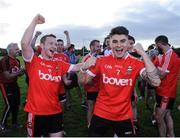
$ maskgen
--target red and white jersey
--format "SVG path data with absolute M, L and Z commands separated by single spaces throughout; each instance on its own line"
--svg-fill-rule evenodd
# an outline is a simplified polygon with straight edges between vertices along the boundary
M 113 55 L 105 56 L 98 59 L 97 58 L 96 64 L 94 67 L 90 68 L 87 72 L 89 75 L 94 76 L 97 74 L 101 75 L 100 76 L 100 88 L 98 96 L 96 100 L 95 108 L 94 110 L 94 114 L 103 118 L 114 121 L 120 121 L 133 118 L 131 99 L 132 94 L 136 81 L 136 79 L 141 73 L 144 69 L 144 63 L 138 59 L 128 54 L 125 58 L 121 59 L 114 58 Z
M 155 66 L 162 71 L 168 72 L 168 73 L 165 78 L 161 79 L 161 83 L 159 87 L 156 89 L 157 93 L 161 96 L 165 96 L 175 98 L 176 96 L 177 87 L 179 74 L 180 65 L 180 61 L 176 53 L 171 49 L 169 49 L 165 54 L 158 56 L 158 57 L 155 63 Z
M 87 92 L 98 92 L 99 90 L 99 75 L 97 75 L 97 76 L 93 78 L 91 83 L 89 84 L 84 85 L 84 90 Z M 92 55 L 90 53 L 88 54 L 84 57 L 83 56 L 82 62 L 86 62 Z
M 69 64 L 62 61 L 52 61 L 46 60 L 41 57 L 34 54 L 32 59 L 31 62 L 26 62 L 26 67 L 29 78 L 29 85 L 28 89 L 27 102 L 25 107 L 25 111 L 28 112 L 32 113 L 36 115 L 47 115 L 54 114 L 62 112 L 62 108 L 61 106 L 58 98 L 59 94 L 59 88 L 61 81 L 61 76 L 66 73 L 72 69 L 72 65 Z
M 55 54 L 54 56 L 54 60 L 63 61 L 67 63 L 69 63 L 69 58 L 66 54 L 62 53 L 60 54 Z

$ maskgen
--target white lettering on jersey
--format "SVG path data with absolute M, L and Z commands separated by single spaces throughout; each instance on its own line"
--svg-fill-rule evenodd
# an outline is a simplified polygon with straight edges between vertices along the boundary
M 104 67 L 107 69 L 112 69 L 112 66 L 110 65 L 105 64 Z
M 119 79 L 111 77 L 107 77 L 104 73 L 103 75 L 103 83 L 108 84 L 114 85 L 125 86 L 129 86 L 127 85 L 132 86 L 132 79 Z
M 41 80 L 48 80 L 58 82 L 62 81 L 61 80 L 61 76 L 53 76 L 50 74 L 45 74 L 40 71 L 42 70 L 37 71 L 39 72 L 39 76 Z
M 50 65 L 48 65 L 42 62 L 39 63 L 43 66 L 49 67 L 47 68 L 52 68 L 52 66 Z

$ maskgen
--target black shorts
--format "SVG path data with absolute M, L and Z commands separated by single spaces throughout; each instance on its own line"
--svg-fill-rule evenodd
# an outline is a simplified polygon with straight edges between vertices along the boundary
M 68 80 L 71 80 L 72 81 L 70 85 L 65 85 L 66 90 L 67 89 L 71 89 L 75 87 L 76 87 L 80 86 L 78 84 L 78 77 L 76 73 L 77 72 L 69 72 L 68 75 Z
M 98 92 L 87 92 L 87 100 L 91 100 L 96 101 L 97 95 L 98 97 Z
M 89 136 L 92 137 L 92 136 L 99 137 L 99 136 L 101 137 L 105 137 L 107 136 L 106 132 L 108 132 L 108 130 L 112 128 L 114 132 L 113 135 L 115 132 L 118 137 L 127 136 L 134 136 L 135 133 L 132 121 L 131 120 L 131 119 L 120 121 L 113 121 L 102 118 L 95 115 L 92 116 L 90 127 L 89 130 Z
M 168 109 L 172 110 L 174 105 L 175 98 L 168 97 L 164 97 L 157 94 L 156 95 L 156 104 L 157 102 L 156 107 L 158 107 L 164 109 Z
M 133 90 L 131 98 L 131 101 L 135 101 L 135 97 L 134 92 L 135 94 L 134 90 Z
M 62 123 L 63 125 L 62 113 L 51 115 L 33 115 L 32 113 L 28 113 L 27 128 L 28 136 L 31 137 L 50 136 L 49 135 L 49 133 L 56 133 L 62 131 Z

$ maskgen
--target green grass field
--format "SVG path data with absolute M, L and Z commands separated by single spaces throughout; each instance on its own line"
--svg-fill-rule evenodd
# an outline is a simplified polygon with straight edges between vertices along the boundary
M 87 136 L 87 132 L 86 115 L 86 110 L 80 106 L 80 101 L 77 94 L 75 90 L 71 90 L 72 98 L 71 107 L 70 109 L 65 111 L 64 118 L 65 131 L 66 131 L 68 137 L 72 137 L 74 136 L 79 137 L 83 136 L 83 137 Z M 140 131 L 139 136 L 154 137 L 158 136 L 158 131 L 156 127 L 152 126 L 150 119 L 150 114 L 149 110 L 146 109 L 145 104 L 145 100 L 139 100 L 138 107 L 138 115 L 140 119 L 139 120 Z M 27 92 L 27 86 L 25 82 L 25 76 L 22 76 L 18 81 L 19 85 L 21 89 L 21 103 L 20 110 L 18 118 L 20 124 L 23 124 L 23 128 L 17 129 L 12 131 L 8 133 L 1 133 L 0 131 L 0 136 L 12 136 L 19 137 L 21 136 L 26 137 L 26 131 L 25 126 L 26 118 L 26 114 L 23 110 L 23 104 L 25 101 L 26 96 Z M 175 136 L 180 136 L 180 111 L 177 110 L 177 104 L 180 103 L 180 83 L 178 83 L 177 97 L 172 114 L 174 121 Z M 4 105 L 4 100 L 3 102 L 2 94 L 0 94 L 0 118 L 2 115 L 2 113 Z M 8 121 L 11 122 L 11 116 L 10 116 Z M 20 59 L 23 64 L 21 57 Z

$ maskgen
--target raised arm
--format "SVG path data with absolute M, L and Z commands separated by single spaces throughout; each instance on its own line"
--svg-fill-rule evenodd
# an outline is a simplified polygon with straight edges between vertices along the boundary
M 31 48 L 31 43 L 34 31 L 37 24 L 43 24 L 45 21 L 44 17 L 39 14 L 37 15 L 36 15 L 28 27 L 25 31 L 22 38 L 21 43 L 23 58 L 24 56 L 25 60 L 30 61 L 32 57 L 34 52 L 33 51 L 32 46 Z
M 71 45 L 71 43 L 69 33 L 66 29 L 64 32 L 64 33 L 66 37 L 66 45 L 64 46 L 64 50 L 67 50 Z
M 35 47 L 36 41 L 39 35 L 40 37 L 41 33 L 40 31 L 36 31 L 36 32 L 31 42 L 31 47 L 35 50 L 36 50 Z
M 140 56 L 141 54 L 141 58 L 142 57 L 145 64 L 145 68 L 147 68 L 143 71 L 141 76 L 152 85 L 155 86 L 159 86 L 161 81 L 160 80 L 157 70 L 157 69 L 152 62 L 149 57 L 145 52 L 144 49 L 143 49 L 141 44 L 137 43 L 133 48 Z

